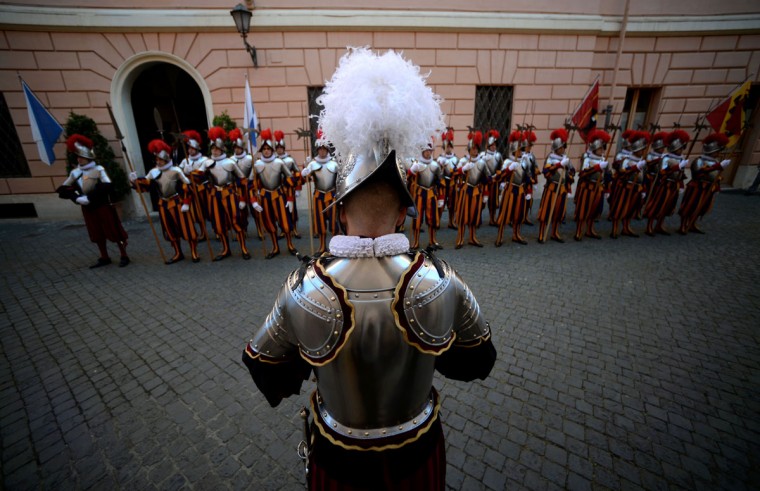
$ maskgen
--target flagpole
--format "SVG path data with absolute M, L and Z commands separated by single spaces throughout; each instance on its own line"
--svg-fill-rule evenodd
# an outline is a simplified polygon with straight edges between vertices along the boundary
M 602 75 L 598 74 L 594 80 L 587 90 L 587 91 L 581 99 L 581 102 L 577 105 L 575 109 L 571 115 L 571 120 L 575 115 L 582 105 L 590 93 L 594 86 L 599 80 L 601 76 Z
M 110 104 L 106 103 L 109 115 L 116 134 L 116 137 L 120 143 L 122 152 L 130 172 L 135 172 L 124 143 L 124 137 L 121 133 L 112 111 Z M 160 243 L 143 195 L 138 189 L 137 193 L 147 218 L 163 262 L 166 263 L 166 258 Z

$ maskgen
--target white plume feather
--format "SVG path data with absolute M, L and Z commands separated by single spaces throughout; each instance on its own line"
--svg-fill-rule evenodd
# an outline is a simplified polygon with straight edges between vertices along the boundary
M 326 85 L 323 93 L 317 101 L 323 106 L 318 122 L 325 139 L 333 144 L 338 160 L 346 160 L 348 156 L 368 153 L 386 140 L 391 149 L 395 149 L 399 158 L 416 157 L 446 125 L 440 107 L 441 99 L 425 83 L 426 75 L 422 75 L 419 68 L 392 50 L 380 55 L 374 53 L 367 48 L 349 48 L 349 52 L 342 57 L 332 78 Z

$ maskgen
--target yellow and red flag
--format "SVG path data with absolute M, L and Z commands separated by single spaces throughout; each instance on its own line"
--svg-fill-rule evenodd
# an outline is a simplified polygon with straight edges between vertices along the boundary
M 705 117 L 716 132 L 726 134 L 729 138 L 727 149 L 737 144 L 744 128 L 745 118 L 745 106 L 749 93 L 751 84 L 749 78 L 734 91 Z
M 597 79 L 587 93 L 582 102 L 573 115 L 572 120 L 573 124 L 578 128 L 578 132 L 585 143 L 589 133 L 596 128 L 596 116 L 598 113 L 599 87 L 599 80 Z

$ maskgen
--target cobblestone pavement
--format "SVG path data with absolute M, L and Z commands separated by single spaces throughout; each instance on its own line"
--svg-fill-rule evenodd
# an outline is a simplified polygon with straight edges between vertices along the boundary
M 760 489 L 760 247 L 760 198 L 724 193 L 702 225 L 708 235 L 698 235 L 537 244 L 535 227 L 523 228 L 531 243 L 494 248 L 495 228 L 484 227 L 478 234 L 487 247 L 453 250 L 454 231 L 441 230 L 442 257 L 453 263 L 471 285 L 493 327 L 499 358 L 489 380 L 468 384 L 437 379 L 447 443 L 449 489 Z M 203 262 L 162 265 L 146 221 L 129 221 L 131 266 L 88 269 L 98 255 L 80 222 L 21 222 L 0 224 L 0 302 L 2 489 L 301 489 L 305 480 L 295 450 L 301 435 L 298 411 L 311 389 L 270 409 L 239 360 L 244 342 L 269 311 L 277 288 L 297 261 L 286 255 L 265 262 L 259 240 L 249 241 L 254 260 L 244 262 L 239 255 L 212 265 L 202 244 Z M 562 234 L 571 239 L 573 223 L 568 222 Z M 305 251 L 309 241 L 305 237 L 296 243 Z M 600 221 L 600 232 L 610 231 L 608 222 Z

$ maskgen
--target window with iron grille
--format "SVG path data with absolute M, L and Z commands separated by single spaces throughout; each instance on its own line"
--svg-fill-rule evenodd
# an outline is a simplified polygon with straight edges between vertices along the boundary
M 473 129 L 482 131 L 484 135 L 484 145 L 486 140 L 485 135 L 488 130 L 494 129 L 498 131 L 500 136 L 496 149 L 503 155 L 508 155 L 508 136 L 512 124 L 511 120 L 513 101 L 513 86 L 502 86 L 488 85 L 486 86 L 476 86 L 474 120 Z
M 316 155 L 315 150 L 315 144 L 318 127 L 318 117 L 323 107 L 317 103 L 317 98 L 322 95 L 324 88 L 323 86 L 307 87 L 309 124 L 308 128 L 311 132 L 310 147 L 311 154 L 312 156 Z
M 626 92 L 626 96 L 622 113 L 620 117 L 620 126 L 619 133 L 628 129 L 637 130 L 650 131 L 649 123 L 656 123 L 653 119 L 657 109 L 655 105 L 660 99 L 660 88 L 628 88 Z M 622 141 L 619 134 L 615 136 L 617 152 L 622 148 Z
M 0 162 L 0 177 L 4 178 L 25 177 L 31 177 L 31 173 L 25 156 L 14 124 L 6 101 L 2 92 L 0 92 L 0 155 L 4 155 Z

